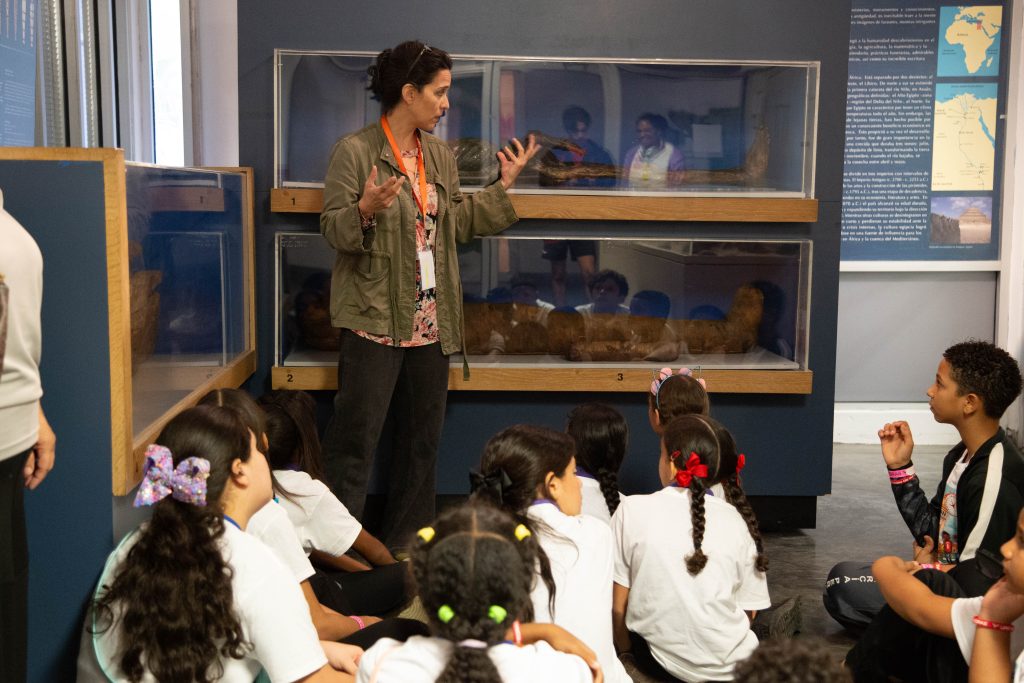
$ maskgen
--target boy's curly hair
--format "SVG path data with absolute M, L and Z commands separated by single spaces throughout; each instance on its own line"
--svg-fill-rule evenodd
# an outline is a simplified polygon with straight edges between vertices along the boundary
M 958 395 L 974 393 L 981 399 L 987 416 L 998 419 L 1022 391 L 1022 379 L 1019 363 L 1004 350 L 990 343 L 978 340 L 968 340 L 949 347 L 943 353 L 943 357 L 950 365 L 952 378 L 958 385 Z

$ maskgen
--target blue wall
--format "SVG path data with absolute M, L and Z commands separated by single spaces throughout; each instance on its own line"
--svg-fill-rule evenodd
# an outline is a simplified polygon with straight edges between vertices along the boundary
M 819 220 L 813 224 L 725 224 L 645 225 L 645 231 L 665 231 L 697 237 L 811 238 L 814 242 L 812 313 L 809 366 L 814 372 L 814 392 L 807 396 L 712 395 L 713 413 L 729 426 L 750 459 L 743 481 L 754 495 L 815 496 L 830 492 L 838 275 L 840 201 L 850 6 L 848 1 L 794 0 L 644 0 L 628 2 L 553 3 L 537 0 L 498 4 L 457 0 L 436 4 L 397 0 L 387 3 L 343 3 L 332 0 L 311 0 L 298 4 L 282 0 L 248 0 L 239 13 L 239 72 L 241 164 L 255 167 L 257 198 L 257 277 L 259 368 L 249 387 L 256 393 L 269 388 L 269 369 L 273 363 L 273 234 L 281 229 L 318 231 L 318 216 L 269 213 L 269 191 L 273 184 L 273 49 L 377 51 L 414 37 L 456 53 L 574 57 L 821 60 L 816 194 L 820 202 Z M 643 395 L 555 393 L 450 392 L 438 480 L 440 494 L 466 491 L 466 468 L 477 460 L 484 443 L 495 431 L 514 422 L 532 422 L 561 428 L 569 408 L 585 400 L 603 400 L 621 409 L 631 421 L 631 453 L 623 472 L 624 489 L 633 491 L 653 486 L 656 478 L 652 457 L 658 446 L 647 425 Z M 527 233 L 552 227 L 552 222 L 523 221 L 512 229 Z M 560 232 L 578 231 L 581 225 L 559 224 Z
M 111 448 L 110 401 L 105 224 L 102 163 L 90 162 L 0 162 L 0 186 L 4 191 L 4 207 L 35 237 L 44 258 L 43 351 L 41 367 L 44 411 L 57 436 L 56 466 L 36 491 L 26 493 L 30 562 L 29 611 L 29 681 L 72 681 L 84 607 L 112 544 L 111 486 Z

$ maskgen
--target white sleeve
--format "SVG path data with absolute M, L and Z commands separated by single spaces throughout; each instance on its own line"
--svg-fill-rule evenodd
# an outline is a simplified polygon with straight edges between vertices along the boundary
M 362 529 L 360 522 L 354 518 L 344 505 L 331 491 L 327 490 L 310 512 L 306 524 L 306 534 L 312 542 L 314 548 L 330 555 L 340 556 L 351 548 Z
M 611 519 L 611 528 L 614 541 L 614 559 L 613 582 L 627 588 L 631 586 L 630 573 L 630 568 L 628 563 L 627 550 L 625 546 L 625 505 L 620 503 Z
M 373 680 L 377 668 L 388 654 L 397 647 L 401 647 L 402 643 L 398 641 L 388 638 L 382 638 L 377 641 L 368 649 L 364 653 L 361 657 L 356 675 L 356 683 L 368 683 Z
M 969 598 L 959 598 L 954 600 L 951 607 L 951 618 L 955 639 L 965 660 L 969 665 L 972 653 L 975 630 L 975 626 L 972 618 L 980 613 L 984 596 Z
M 299 586 L 280 562 L 269 561 L 261 568 L 259 585 L 251 586 L 244 604 L 239 604 L 240 615 L 246 627 L 246 633 L 253 646 L 253 657 L 258 660 L 272 681 L 294 682 L 322 668 L 327 661 L 311 619 L 307 603 Z
M 743 557 L 740 563 L 739 572 L 740 584 L 736 593 L 736 604 L 742 609 L 747 611 L 767 609 L 771 604 L 765 573 L 756 570 L 756 547 L 753 541 L 748 535 L 742 551 Z
M 549 673 L 547 680 L 558 681 L 562 683 L 593 683 L 593 675 L 585 661 L 581 657 L 553 650 L 547 642 L 539 641 L 534 646 L 537 650 L 539 659 L 543 662 L 542 666 L 536 668 Z
M 271 501 L 258 511 L 249 521 L 245 532 L 261 540 L 291 572 L 297 585 L 314 575 L 315 571 L 308 558 L 285 511 L 278 503 Z

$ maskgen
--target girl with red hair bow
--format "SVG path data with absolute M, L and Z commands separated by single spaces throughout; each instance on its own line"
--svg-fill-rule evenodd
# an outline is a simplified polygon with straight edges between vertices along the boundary
M 664 673 L 682 680 L 729 680 L 734 665 L 751 654 L 759 642 L 749 626 L 754 613 L 771 606 L 765 576 L 767 563 L 755 516 L 738 482 L 743 456 L 738 454 L 732 435 L 714 419 L 703 415 L 686 415 L 669 422 L 662 433 L 659 475 L 665 488 L 652 494 L 626 497 L 611 520 L 616 546 L 613 611 L 616 648 L 621 652 L 632 652 L 641 671 L 656 677 Z M 711 487 L 720 484 L 723 495 L 716 495 Z

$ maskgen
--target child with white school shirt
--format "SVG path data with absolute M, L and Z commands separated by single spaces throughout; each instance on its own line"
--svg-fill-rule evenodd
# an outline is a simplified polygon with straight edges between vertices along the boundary
M 594 650 L 608 683 L 627 682 L 631 680 L 615 653 L 612 635 L 611 612 L 613 557 L 613 541 L 609 527 L 593 517 L 580 514 L 581 492 L 572 440 L 568 435 L 532 425 L 516 425 L 497 433 L 485 446 L 479 473 L 472 475 L 474 496 L 487 498 L 497 503 L 537 536 L 540 547 L 538 554 L 539 580 L 535 580 L 531 595 L 535 621 L 556 624 L 572 633 Z
M 358 683 L 422 683 L 471 681 L 501 683 L 590 683 L 593 679 L 590 667 L 580 657 L 553 650 L 545 641 L 521 646 L 507 641 L 508 631 L 519 632 L 519 619 L 528 620 L 531 612 L 530 591 L 538 546 L 528 530 L 502 511 L 480 502 L 471 502 L 442 514 L 431 527 L 421 529 L 412 552 L 411 562 L 419 596 L 428 615 L 432 637 L 412 637 L 403 644 L 382 639 L 362 656 L 357 677 Z
M 612 407 L 601 403 L 587 403 L 576 407 L 570 412 L 566 430 L 575 442 L 576 473 L 581 485 L 581 514 L 591 516 L 608 525 L 623 496 L 618 489 L 618 472 L 625 457 L 628 439 L 628 425 L 624 417 Z
M 322 639 L 368 647 L 384 636 L 402 640 L 410 636 L 425 633 L 426 627 L 417 620 L 391 618 L 383 620 L 369 615 L 358 616 L 358 611 L 348 610 L 348 601 L 341 599 L 344 591 L 329 592 L 330 599 L 321 600 L 314 588 L 314 569 L 310 563 L 284 508 L 276 497 L 251 516 L 247 532 L 261 540 L 291 570 L 303 593 L 318 636 Z M 267 427 L 262 410 L 246 392 L 236 389 L 216 389 L 204 396 L 199 403 L 222 406 L 233 410 L 253 433 L 259 435 L 257 441 L 263 444 L 264 451 L 268 446 Z
M 688 415 L 670 422 L 663 431 L 659 473 L 665 488 L 652 494 L 626 497 L 613 517 L 612 528 L 616 543 L 614 603 L 615 643 L 620 652 L 632 652 L 639 668 L 685 680 L 731 680 L 733 665 L 751 655 L 759 642 L 750 627 L 753 612 L 771 606 L 764 572 L 767 566 L 756 521 L 739 485 L 737 474 L 740 462 L 731 434 L 710 417 Z M 723 483 L 725 497 L 708 495 L 711 484 Z
M 260 405 L 263 410 L 269 443 L 267 454 L 273 469 L 279 502 L 291 521 L 306 552 L 318 570 L 312 586 L 322 600 L 336 602 L 335 608 L 346 613 L 381 615 L 402 608 L 410 598 L 406 580 L 407 568 L 396 560 L 382 543 L 366 531 L 322 481 L 322 465 L 315 421 L 315 405 L 308 393 L 295 391 L 274 391 L 261 397 Z M 350 549 L 357 551 L 371 566 L 345 555 Z
M 273 681 L 344 681 L 352 678 L 330 667 L 297 584 L 268 548 L 244 532 L 251 516 L 271 498 L 270 471 L 253 435 L 233 411 L 213 406 L 201 406 L 184 411 L 170 421 L 147 452 L 147 465 L 135 505 L 153 505 L 152 518 L 125 538 L 108 559 L 87 617 L 79 659 L 79 681 L 219 680 L 250 683 L 263 668 Z M 187 620 L 190 629 L 179 626 Z

